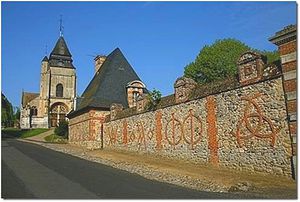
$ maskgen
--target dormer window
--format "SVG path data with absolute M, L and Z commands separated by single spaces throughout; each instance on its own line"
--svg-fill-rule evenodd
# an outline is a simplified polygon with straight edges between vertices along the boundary
M 131 107 L 135 107 L 137 103 L 137 98 L 143 94 L 145 87 L 145 86 L 141 81 L 135 80 L 136 81 L 129 82 L 126 87 L 127 89 L 127 97 L 128 105 L 131 109 Z

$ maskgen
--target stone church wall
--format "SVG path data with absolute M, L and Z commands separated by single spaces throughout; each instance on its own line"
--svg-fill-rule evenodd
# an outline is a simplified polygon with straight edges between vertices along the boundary
M 74 69 L 61 68 L 55 67 L 51 67 L 51 85 L 50 89 L 51 89 L 50 93 L 51 97 L 56 97 L 56 85 L 60 83 L 63 85 L 64 97 L 65 98 L 73 99 L 75 97 L 75 93 L 74 88 L 76 80 L 75 71 Z
M 20 122 L 20 128 L 25 129 L 31 128 L 30 127 L 30 117 L 28 116 L 26 116 L 27 111 L 25 109 L 21 109 L 21 111 L 20 115 L 21 113 L 20 117 L 21 115 Z
M 209 163 L 216 166 L 224 166 L 239 169 L 246 169 L 250 171 L 258 171 L 284 175 L 291 175 L 291 165 L 290 161 L 291 151 L 291 141 L 289 135 L 284 94 L 281 77 L 277 78 L 268 80 L 239 88 L 189 101 L 153 111 L 134 115 L 129 117 L 109 121 L 104 124 L 104 136 L 103 143 L 105 148 L 117 149 L 134 151 L 142 153 L 149 153 L 166 156 L 170 158 L 178 158 L 190 161 Z
M 33 117 L 35 116 L 32 117 L 31 126 L 33 128 L 48 128 L 48 117 Z

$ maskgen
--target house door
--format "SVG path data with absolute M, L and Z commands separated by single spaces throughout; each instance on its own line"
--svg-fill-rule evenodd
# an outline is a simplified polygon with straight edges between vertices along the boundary
M 66 105 L 62 103 L 55 103 L 51 106 L 50 115 L 50 119 L 51 127 L 55 127 L 58 126 L 59 122 L 66 120 L 66 115 L 68 111 L 68 109 Z

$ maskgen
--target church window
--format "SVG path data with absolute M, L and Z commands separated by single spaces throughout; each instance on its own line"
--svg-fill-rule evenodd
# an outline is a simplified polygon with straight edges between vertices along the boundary
M 57 84 L 56 89 L 56 97 L 63 97 L 63 85 L 61 84 Z
M 33 116 L 37 116 L 37 109 L 34 105 L 30 110 L 30 114 Z

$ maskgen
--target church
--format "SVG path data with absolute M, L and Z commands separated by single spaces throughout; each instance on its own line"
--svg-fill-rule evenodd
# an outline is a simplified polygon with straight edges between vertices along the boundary
M 74 109 L 74 104 L 76 93 L 76 71 L 73 63 L 72 56 L 67 46 L 65 39 L 61 34 L 48 58 L 46 55 L 41 62 L 40 87 L 40 93 L 22 92 L 21 105 L 20 109 L 21 113 L 20 118 L 20 126 L 22 129 L 35 128 L 45 128 L 56 127 L 60 121 L 65 120 L 67 113 Z
M 106 56 L 102 55 L 98 55 L 94 58 L 95 64 L 95 74 L 83 93 L 80 97 L 76 97 L 76 72 L 72 62 L 72 56 L 62 35 L 61 35 L 49 57 L 45 56 L 41 63 L 40 93 L 22 92 L 21 109 L 20 126 L 22 129 L 35 128 L 48 128 L 57 126 L 61 120 L 69 120 L 69 132 L 71 137 L 77 134 L 86 134 L 87 138 L 92 141 L 100 130 L 96 129 L 104 119 L 107 114 L 109 114 L 111 107 L 128 108 L 136 107 L 138 97 L 144 96 L 148 91 L 145 85 L 138 76 L 118 47 Z

